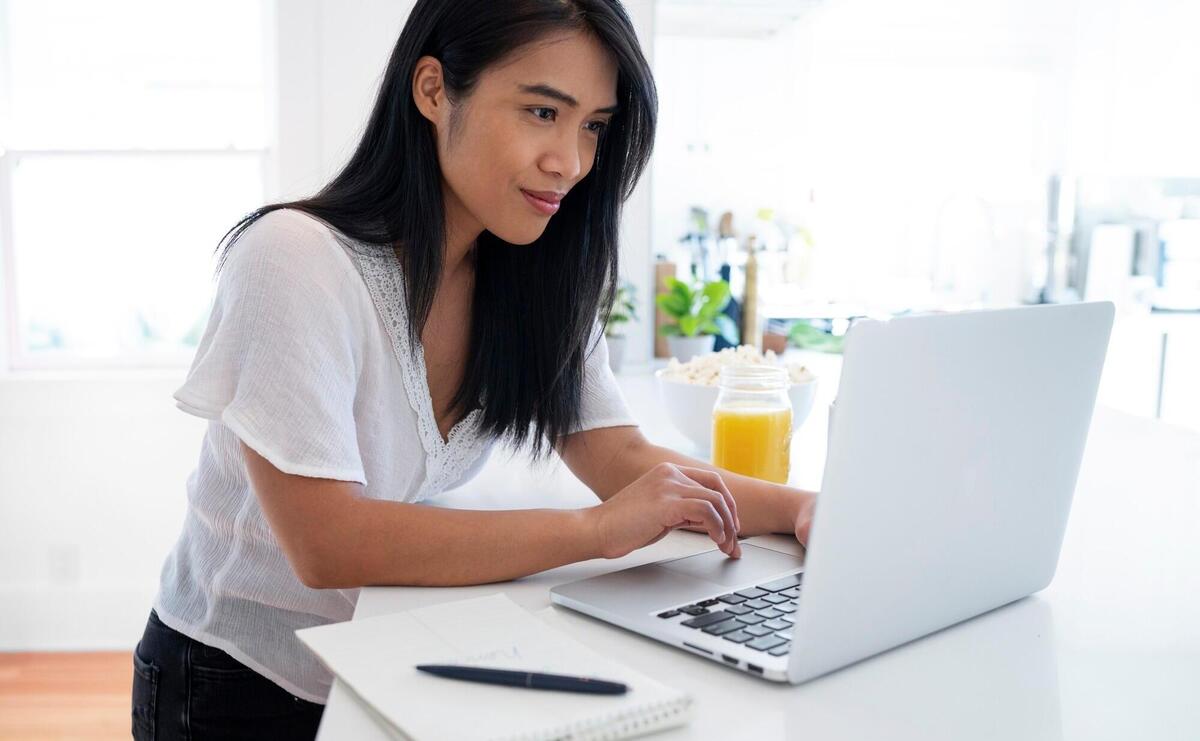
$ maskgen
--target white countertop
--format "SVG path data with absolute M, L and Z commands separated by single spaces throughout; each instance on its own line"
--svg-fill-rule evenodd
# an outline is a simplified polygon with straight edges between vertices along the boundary
M 691 724 L 655 736 L 670 739 L 752 736 L 762 739 L 1200 739 L 1200 435 L 1100 407 L 1094 417 L 1057 574 L 1046 591 L 806 684 L 795 686 L 773 684 L 550 604 L 547 589 L 556 584 L 633 565 L 710 549 L 705 535 L 681 531 L 616 561 L 596 560 L 572 564 L 507 583 L 457 588 L 368 588 L 361 591 L 355 619 L 431 604 L 501 592 L 562 630 L 668 684 L 690 690 L 697 700 Z M 597 501 L 562 465 L 541 474 L 496 454 L 475 481 L 438 499 L 441 506 L 481 508 L 582 507 Z M 824 456 L 828 401 L 835 395 L 839 358 L 806 353 L 801 357 L 821 378 L 822 387 L 811 417 L 794 436 L 792 484 L 818 490 Z M 694 454 L 686 440 L 653 412 L 660 408 L 648 368 L 639 368 L 618 375 L 626 397 L 652 441 Z M 318 737 L 324 740 L 389 738 L 339 682 L 334 685 Z M 776 548 L 796 543 L 783 536 L 765 536 Z

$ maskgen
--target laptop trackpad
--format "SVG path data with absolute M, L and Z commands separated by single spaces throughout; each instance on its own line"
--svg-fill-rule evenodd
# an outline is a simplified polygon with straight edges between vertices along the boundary
M 769 577 L 795 572 L 803 568 L 804 558 L 743 543 L 741 559 L 732 559 L 718 549 L 659 564 L 657 567 L 728 586 L 744 586 L 754 582 L 764 581 Z

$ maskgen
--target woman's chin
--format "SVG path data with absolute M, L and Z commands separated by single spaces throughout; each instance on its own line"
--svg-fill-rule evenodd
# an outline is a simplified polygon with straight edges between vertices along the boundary
M 548 219 L 539 224 L 533 225 L 522 225 L 522 228 L 501 230 L 495 229 L 488 229 L 491 233 L 505 242 L 515 245 L 530 245 L 539 239 L 544 232 Z

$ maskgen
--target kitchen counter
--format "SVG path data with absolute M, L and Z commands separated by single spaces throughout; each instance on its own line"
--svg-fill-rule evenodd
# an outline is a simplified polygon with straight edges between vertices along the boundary
M 1193 739 L 1200 736 L 1200 517 L 1200 435 L 1099 406 L 1094 416 L 1059 566 L 1053 584 L 1038 594 L 800 686 L 773 685 L 550 604 L 547 589 L 556 584 L 626 566 L 708 550 L 712 544 L 702 535 L 677 530 L 655 544 L 615 561 L 596 560 L 572 564 L 511 582 L 460 588 L 369 588 L 362 590 L 355 619 L 441 602 L 501 592 L 561 630 L 665 682 L 691 691 L 697 700 L 690 725 L 655 736 L 664 739 L 720 738 L 746 734 L 765 739 L 1129 739 Z M 498 450 L 478 478 L 438 499 L 442 506 L 484 508 L 577 507 L 595 504 L 597 499 L 562 466 L 535 474 L 521 459 L 509 461 Z M 827 403 L 836 392 L 838 356 L 801 356 L 823 383 L 812 415 L 794 437 L 792 483 L 818 489 L 823 465 Z M 618 375 L 624 393 L 652 441 L 691 452 L 689 444 L 660 417 L 651 368 L 632 368 Z M 388 738 L 346 689 L 335 683 L 320 734 L 321 739 Z M 762 536 L 783 548 L 786 536 Z

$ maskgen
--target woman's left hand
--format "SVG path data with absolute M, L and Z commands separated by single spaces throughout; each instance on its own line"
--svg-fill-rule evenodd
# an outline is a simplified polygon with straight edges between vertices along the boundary
M 797 490 L 800 494 L 792 508 L 791 519 L 794 528 L 795 538 L 807 549 L 809 536 L 815 509 L 817 493 L 803 490 Z

